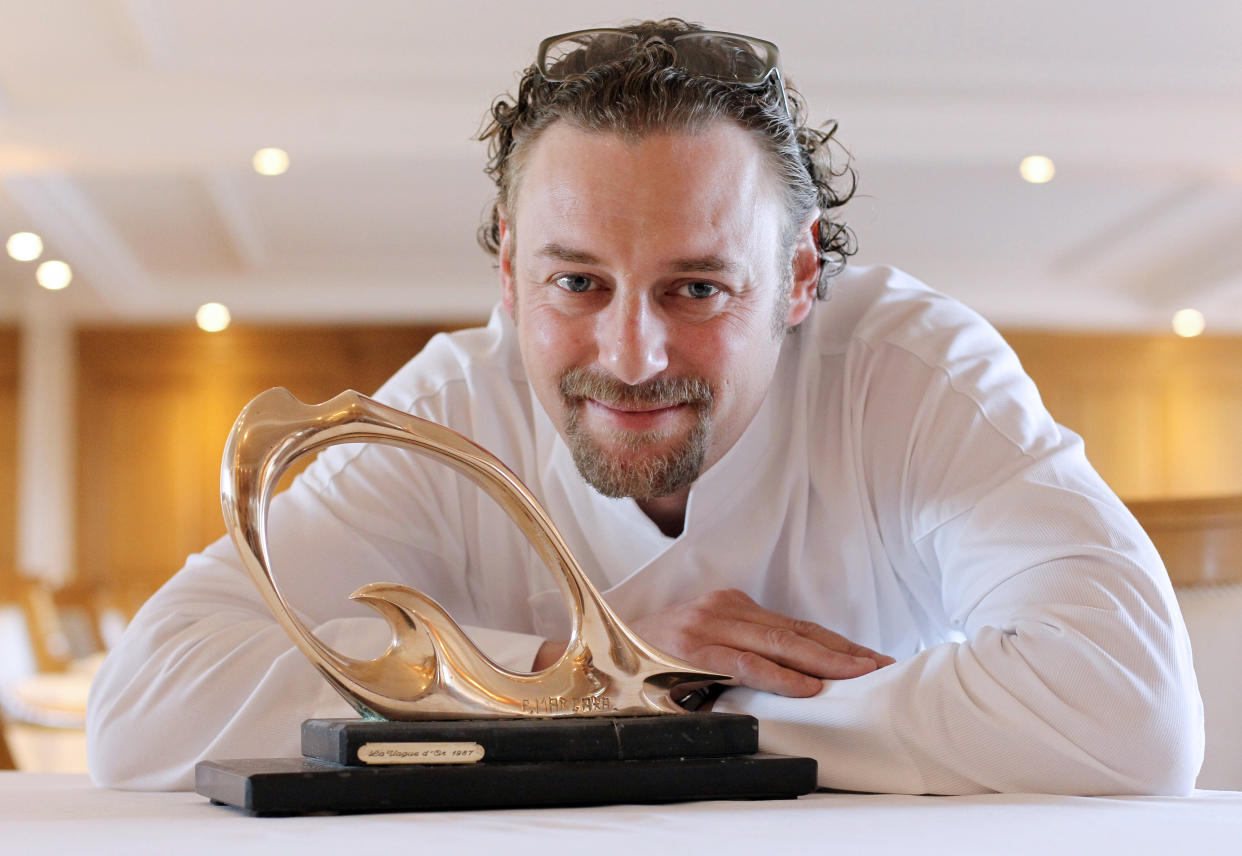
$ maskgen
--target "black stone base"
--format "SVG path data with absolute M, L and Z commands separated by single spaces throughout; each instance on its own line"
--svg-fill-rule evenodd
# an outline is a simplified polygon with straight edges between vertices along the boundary
M 787 799 L 811 792 L 816 787 L 816 762 L 809 758 L 755 754 L 725 757 L 648 760 L 362 766 L 346 766 L 303 758 L 238 760 L 199 763 L 196 768 L 196 791 L 219 804 L 227 804 L 259 816 L 428 810 L 566 806 L 624 803 L 648 803 L 727 799 Z
M 473 746 L 475 759 L 486 762 L 535 763 L 570 761 L 610 761 L 748 755 L 758 751 L 758 726 L 756 718 L 740 714 L 700 713 L 692 714 L 631 717 L 573 717 L 554 719 L 398 721 L 379 721 L 355 719 L 311 719 L 302 725 L 302 754 L 309 758 L 350 766 L 393 762 L 395 758 L 408 757 L 408 763 L 420 763 L 420 753 L 445 752 L 444 744 Z M 358 752 L 368 746 L 361 759 Z

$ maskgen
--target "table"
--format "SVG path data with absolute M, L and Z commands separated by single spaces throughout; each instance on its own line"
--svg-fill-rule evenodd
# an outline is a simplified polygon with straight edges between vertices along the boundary
M 814 852 L 842 856 L 852 854 L 1054 856 L 1121 854 L 1125 856 L 1234 856 L 1242 852 L 1242 791 L 1198 791 L 1189 798 L 1127 797 L 1094 798 L 1021 795 L 942 797 L 817 793 L 793 801 L 688 803 L 676 805 L 271 818 L 253 818 L 190 793 L 140 793 L 96 789 L 84 775 L 0 773 L 0 854 L 30 856 L 67 853 L 182 854 L 294 854 L 298 856 L 406 853 L 442 854 L 493 853 L 654 856 L 737 854 L 776 856 Z

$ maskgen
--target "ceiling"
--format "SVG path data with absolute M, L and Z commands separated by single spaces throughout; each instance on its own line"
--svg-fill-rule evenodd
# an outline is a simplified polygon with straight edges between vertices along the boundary
M 42 234 L 49 258 L 65 259 L 76 272 L 70 288 L 51 294 L 34 285 L 34 265 L 0 256 L 0 320 L 18 321 L 35 311 L 85 322 L 188 322 L 201 302 L 226 302 L 237 321 L 413 321 L 482 317 L 496 298 L 495 273 L 473 236 L 490 196 L 481 144 L 471 140 L 492 97 L 511 88 L 540 38 L 552 32 L 671 14 L 769 38 L 781 46 L 786 75 L 807 95 L 815 122 L 836 118 L 859 175 L 859 196 L 844 210 L 861 246 L 857 261 L 899 265 L 1007 327 L 1166 330 L 1173 311 L 1191 305 L 1206 314 L 1209 332 L 1242 332 L 1242 2 L 924 0 L 630 3 L 540 1 L 437 4 L 408 0 L 0 0 L 0 239 L 22 229 Z M 249 165 L 254 151 L 268 145 L 287 149 L 293 166 L 281 177 L 259 177 Z M 1018 176 L 1017 163 L 1031 153 L 1053 157 L 1058 173 L 1049 185 L 1028 185 Z

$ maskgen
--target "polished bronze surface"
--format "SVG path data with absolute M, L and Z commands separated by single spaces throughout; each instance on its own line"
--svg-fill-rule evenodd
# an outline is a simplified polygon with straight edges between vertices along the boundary
M 614 614 L 578 566 L 556 528 L 532 494 L 506 466 L 487 451 L 453 431 L 349 391 L 319 405 L 306 405 L 279 387 L 260 394 L 240 413 L 227 442 L 221 469 L 221 498 L 226 525 L 249 573 L 284 630 L 324 676 L 363 716 L 400 720 L 423 719 L 642 715 L 683 712 L 668 694 L 678 684 L 726 679 L 656 650 L 638 637 Z M 470 479 L 501 505 L 525 535 L 557 580 L 571 615 L 570 641 L 561 659 L 545 670 L 528 674 L 503 669 L 484 655 L 439 604 L 419 591 L 394 583 L 371 583 L 352 594 L 386 618 L 392 633 L 388 649 L 373 661 L 347 658 L 321 642 L 289 607 L 272 572 L 267 541 L 267 517 L 272 494 L 282 474 L 300 456 L 346 442 L 377 442 L 411 449 L 446 464 Z

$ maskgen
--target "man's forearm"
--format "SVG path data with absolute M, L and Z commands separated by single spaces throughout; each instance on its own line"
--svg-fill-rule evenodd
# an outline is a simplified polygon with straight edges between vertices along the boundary
M 1192 789 L 1202 754 L 1202 723 L 1192 674 L 1171 662 L 1143 662 L 1148 654 L 1135 642 L 1128 651 L 1096 645 L 1072 628 L 1027 621 L 1012 630 L 985 629 L 969 642 L 941 644 L 886 668 L 852 680 L 826 681 L 818 696 L 798 700 L 738 687 L 725 692 L 714 708 L 719 711 L 748 713 L 760 719 L 761 749 L 817 758 L 821 787 L 880 792 L 962 794 L 994 791 L 1087 794 L 1182 794 Z M 1156 661 L 1167 655 L 1153 644 Z

